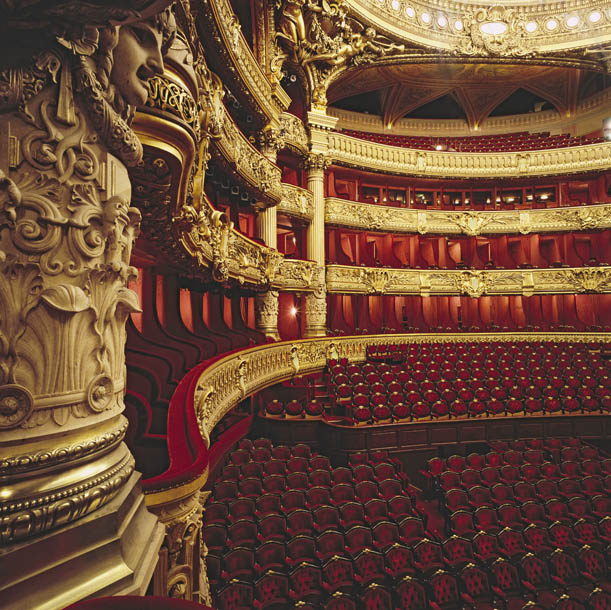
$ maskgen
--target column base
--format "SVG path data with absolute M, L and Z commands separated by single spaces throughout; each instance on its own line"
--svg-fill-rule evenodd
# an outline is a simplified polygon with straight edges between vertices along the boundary
M 143 595 L 146 591 L 155 567 L 165 531 L 155 516 L 148 512 L 140 485 L 140 473 L 135 472 L 114 499 L 93 513 L 71 524 L 30 540 L 0 549 L 0 561 L 2 576 L 0 580 L 0 596 L 3 608 L 49 610 L 61 609 L 84 598 L 118 595 Z

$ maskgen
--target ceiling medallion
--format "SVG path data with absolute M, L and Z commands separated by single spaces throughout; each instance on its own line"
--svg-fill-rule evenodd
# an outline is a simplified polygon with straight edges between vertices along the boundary
M 525 56 L 533 53 L 524 46 L 523 35 L 523 23 L 518 19 L 515 11 L 499 6 L 479 9 L 473 13 L 466 14 L 462 20 L 466 36 L 461 40 L 458 51 L 469 55 L 496 56 Z

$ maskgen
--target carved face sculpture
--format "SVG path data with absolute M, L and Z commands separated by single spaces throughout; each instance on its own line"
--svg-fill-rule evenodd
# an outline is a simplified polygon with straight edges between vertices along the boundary
M 163 35 L 162 31 L 151 21 L 143 21 L 127 26 L 122 26 L 119 33 L 119 40 L 114 50 L 114 61 L 110 79 L 127 104 L 134 106 L 142 105 L 146 102 L 148 95 L 147 83 L 150 78 L 163 72 L 163 57 L 162 53 Z

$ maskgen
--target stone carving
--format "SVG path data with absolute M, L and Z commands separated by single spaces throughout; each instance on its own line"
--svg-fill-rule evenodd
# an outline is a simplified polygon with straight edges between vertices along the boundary
M 129 263 L 132 246 L 138 234 L 141 217 L 139 210 L 131 205 L 131 186 L 126 167 L 140 163 L 143 147 L 129 124 L 135 107 L 147 101 L 149 80 L 164 71 L 163 57 L 175 37 L 175 20 L 170 8 L 143 21 L 135 21 L 139 8 L 148 12 L 152 2 L 124 2 L 124 8 L 96 3 L 56 3 L 57 13 L 38 2 L 28 3 L 38 18 L 22 22 L 18 29 L 45 27 L 45 32 L 22 32 L 24 48 L 39 38 L 30 64 L 8 65 L 13 54 L 0 55 L 0 133 L 10 138 L 12 154 L 0 158 L 0 390 L 0 449 L 9 471 L 19 454 L 30 455 L 29 461 L 18 464 L 20 481 L 28 480 L 28 492 L 8 480 L 10 500 L 0 499 L 2 544 L 12 543 L 69 523 L 95 510 L 116 495 L 135 469 L 133 459 L 120 440 L 125 432 L 125 421 L 121 416 L 125 386 L 125 324 L 128 314 L 139 310 L 137 295 L 126 286 L 136 273 Z M 81 457 L 88 468 L 50 485 L 45 477 L 44 491 L 33 493 L 38 475 L 46 477 L 70 458 Z M 11 10 L 9 19 L 17 19 L 24 9 Z M 120 27 L 111 24 L 119 18 L 130 22 Z M 47 460 L 45 474 L 38 474 L 43 460 Z M 40 454 L 41 437 L 47 450 Z M 4 16 L 6 7 L 0 3 L 0 14 Z
M 165 536 L 154 578 L 155 590 L 153 594 L 192 601 L 195 593 L 199 592 L 200 600 L 208 604 L 210 600 L 204 561 L 200 561 L 200 555 L 204 559 L 201 536 L 203 505 L 209 492 L 201 492 L 197 490 L 178 500 L 169 501 L 158 505 L 152 505 L 151 509 L 165 526 Z M 200 565 L 199 573 L 194 571 Z
M 206 52 L 212 52 L 220 60 L 214 63 L 224 70 L 221 75 L 234 92 L 240 91 L 250 102 L 255 121 L 261 127 L 272 121 L 277 121 L 278 117 L 290 105 L 290 97 L 279 85 L 273 65 L 268 68 L 269 76 L 256 58 L 237 25 L 238 21 L 229 0 L 202 0 L 197 23 L 202 41 L 207 45 Z
M 270 336 L 275 339 L 279 339 L 278 330 L 278 291 L 270 290 L 261 295 L 257 295 L 255 299 L 255 315 L 257 328 L 266 334 L 266 336 Z

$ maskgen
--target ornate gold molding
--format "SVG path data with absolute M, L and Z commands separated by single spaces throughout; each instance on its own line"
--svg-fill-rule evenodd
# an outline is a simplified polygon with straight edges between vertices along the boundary
M 593 343 L 611 340 L 610 333 L 575 333 L 557 334 L 547 333 L 457 334 L 412 334 L 355 336 L 324 338 L 282 342 L 255 347 L 224 358 L 214 363 L 203 372 L 197 382 L 194 398 L 197 419 L 203 439 L 209 444 L 210 434 L 218 422 L 241 400 L 264 388 L 294 376 L 321 371 L 329 358 L 345 357 L 352 361 L 364 361 L 367 346 L 378 344 L 468 342 L 473 343 L 495 341 L 536 341 L 560 343 L 568 342 Z
M 285 144 L 301 154 L 306 154 L 309 149 L 308 145 L 309 139 L 306 128 L 302 120 L 290 113 L 284 112 L 279 119 L 279 125 L 281 136 Z
M 486 295 L 517 295 L 530 296 L 536 294 L 605 293 L 611 292 L 611 267 L 594 267 L 554 269 L 504 270 L 423 270 L 375 268 L 327 265 L 327 291 L 331 293 L 413 295 L 427 296 L 434 295 L 464 295 L 475 297 Z
M 281 176 L 281 170 L 256 148 L 251 143 L 242 133 L 222 104 L 218 108 L 220 115 L 218 122 L 220 126 L 219 137 L 213 140 L 212 151 L 218 151 L 222 159 L 230 169 L 235 178 L 239 180 L 255 191 L 258 199 L 268 202 L 273 205 L 279 203 L 282 197 Z
M 316 289 L 321 284 L 316 273 L 317 266 L 316 262 L 296 259 L 284 259 L 280 267 L 277 275 L 272 282 L 274 288 L 281 291 L 311 291 Z
M 517 152 L 479 153 L 463 153 L 439 151 L 428 151 L 389 146 L 355 138 L 339 133 L 330 133 L 328 138 L 329 144 L 329 156 L 337 163 L 375 171 L 382 171 L 400 175 L 417 175 L 441 178 L 453 177 L 460 178 L 499 178 L 519 176 L 543 176 L 593 171 L 607 171 L 611 155 L 611 142 L 566 148 Z
M 424 210 L 401 208 L 348 201 L 336 198 L 326 198 L 325 220 L 326 224 L 355 229 L 363 229 L 396 233 L 412 233 L 449 235 L 462 234 L 474 236 L 485 234 L 497 234 L 551 232 L 590 230 L 611 228 L 611 204 L 560 208 L 499 211 L 462 211 Z
M 433 4 L 425 0 L 353 0 L 350 6 L 354 15 L 368 23 L 375 23 L 381 32 L 398 39 L 454 53 L 483 56 L 523 56 L 547 54 L 559 54 L 576 49 L 590 48 L 610 42 L 609 24 L 611 20 L 606 3 L 586 0 L 571 1 L 563 0 L 551 6 L 544 3 L 524 1 L 507 6 L 493 5 L 477 2 L 441 0 Z M 485 23 L 504 24 L 491 28 L 481 27 Z
M 278 117 L 290 105 L 290 98 L 277 81 L 271 81 L 255 58 L 242 33 L 239 21 L 228 0 L 202 0 L 199 10 L 198 18 L 202 42 L 209 52 L 217 54 L 221 60 L 218 64 L 220 68 L 226 68 L 223 76 L 229 79 L 232 84 L 232 88 L 243 92 L 251 104 L 250 110 L 259 117 L 260 122 L 264 125 L 271 121 L 277 121 Z
M 303 219 L 310 222 L 313 217 L 314 211 L 313 195 L 309 190 L 285 183 L 282 184 L 283 197 L 278 207 L 278 211 L 287 215 Z

